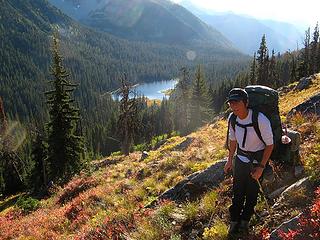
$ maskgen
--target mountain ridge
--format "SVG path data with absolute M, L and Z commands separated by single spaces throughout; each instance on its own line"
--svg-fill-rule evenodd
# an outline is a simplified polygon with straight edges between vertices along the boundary
M 126 0 L 107 0 L 105 1 L 96 1 L 96 8 L 91 5 L 91 9 L 84 13 L 83 17 L 76 19 L 84 24 L 99 30 L 108 32 L 114 35 L 131 40 L 158 42 L 169 44 L 181 44 L 185 45 L 202 44 L 204 43 L 216 48 L 234 49 L 233 45 L 219 32 L 203 23 L 200 19 L 181 6 L 170 1 L 164 0 L 136 0 L 132 1 Z M 67 14 L 71 16 L 75 17 L 67 7 L 71 4 L 78 4 L 73 1 L 67 1 L 63 4 L 57 0 L 50 0 L 51 3 L 54 4 Z
M 195 14 L 206 23 L 214 27 L 225 35 L 236 47 L 244 52 L 244 53 L 252 55 L 259 46 L 260 41 L 263 34 L 266 34 L 269 49 L 273 49 L 277 52 L 284 52 L 288 50 L 293 50 L 297 48 L 297 43 L 299 43 L 302 38 L 302 33 L 292 24 L 284 22 L 272 20 L 262 20 L 246 15 L 237 14 L 230 12 L 216 12 L 208 10 L 206 11 L 197 7 L 189 1 L 187 0 L 179 3 Z

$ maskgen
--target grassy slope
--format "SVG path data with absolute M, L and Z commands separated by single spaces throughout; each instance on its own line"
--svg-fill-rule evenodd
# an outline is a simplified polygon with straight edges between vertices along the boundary
M 111 239 L 116 236 L 129 237 L 136 239 L 181 239 L 190 237 L 192 234 L 201 235 L 204 230 L 204 239 L 215 239 L 226 234 L 227 207 L 230 203 L 231 187 L 231 179 L 226 179 L 218 189 L 210 191 L 199 201 L 186 203 L 181 205 L 165 201 L 153 209 L 142 208 L 154 200 L 160 194 L 177 183 L 185 177 L 196 171 L 204 169 L 216 161 L 226 156 L 227 152 L 223 147 L 225 139 L 226 123 L 223 119 L 204 127 L 188 136 L 194 138 L 193 143 L 184 151 L 175 151 L 174 147 L 186 139 L 181 137 L 174 137 L 169 140 L 157 150 L 149 152 L 150 156 L 141 162 L 141 154 L 136 152 L 127 157 L 115 156 L 94 162 L 104 166 L 76 177 L 63 188 L 52 188 L 54 194 L 49 198 L 40 202 L 40 209 L 30 213 L 24 213 L 17 207 L 8 207 L 0 213 L 0 239 Z M 318 156 L 320 135 L 319 131 L 320 127 L 318 123 L 300 118 L 295 118 L 289 124 L 296 129 L 301 128 L 301 122 L 308 126 L 302 129 L 304 143 L 301 145 L 302 162 L 309 167 L 311 154 Z M 283 116 L 298 103 L 319 91 L 320 83 L 320 77 L 313 86 L 301 92 L 291 92 L 281 98 L 280 110 Z M 280 222 L 298 213 L 302 209 L 295 203 L 302 200 L 304 196 L 297 197 L 286 207 L 290 207 L 290 214 L 253 220 L 257 232 L 263 231 L 267 232 L 266 228 L 273 228 Z M 263 202 L 259 201 L 257 208 L 258 213 L 263 211 L 265 207 Z M 0 206 L 9 205 L 10 199 L 0 202 Z

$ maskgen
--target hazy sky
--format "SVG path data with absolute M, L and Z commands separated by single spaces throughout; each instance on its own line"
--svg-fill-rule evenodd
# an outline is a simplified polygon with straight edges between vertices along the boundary
M 293 23 L 301 25 L 307 25 L 313 27 L 317 21 L 320 21 L 320 0 L 252 0 L 189 0 L 199 7 L 204 8 L 209 10 L 222 11 L 231 11 L 235 13 L 246 14 L 258 18 L 279 20 Z M 183 0 L 172 0 L 175 2 L 180 2 Z

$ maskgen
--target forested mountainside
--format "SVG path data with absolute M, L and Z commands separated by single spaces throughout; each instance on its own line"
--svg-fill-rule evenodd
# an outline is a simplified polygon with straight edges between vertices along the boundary
M 217 79 L 225 74 L 230 77 L 235 75 L 237 69 L 242 68 L 246 64 L 247 58 L 235 51 L 231 50 L 216 49 L 208 47 L 201 47 L 193 49 L 177 46 L 171 46 L 151 43 L 131 42 L 114 37 L 108 34 L 95 31 L 81 26 L 52 6 L 45 0 L 1 0 L 1 12 L 0 33 L 2 38 L 0 55 L 2 60 L 0 64 L 1 89 L 0 94 L 3 98 L 9 114 L 14 115 L 18 114 L 22 119 L 33 115 L 40 119 L 42 115 L 43 92 L 48 79 L 51 55 L 50 51 L 51 37 L 54 29 L 58 29 L 61 36 L 61 45 L 65 64 L 70 71 L 72 80 L 80 85 L 77 94 L 81 105 L 86 109 L 97 105 L 100 95 L 119 86 L 118 80 L 121 74 L 126 73 L 130 82 L 138 82 L 168 79 L 175 77 L 179 69 L 183 66 L 193 66 L 197 63 L 214 64 L 217 75 Z M 196 61 L 189 61 L 186 56 L 187 50 L 194 50 L 196 54 Z M 232 59 L 229 65 L 234 66 L 230 72 L 225 63 Z
M 71 16 L 83 23 L 96 29 L 104 31 L 120 37 L 133 40 L 157 42 L 169 44 L 184 45 L 207 45 L 214 49 L 229 50 L 233 48 L 231 43 L 219 32 L 206 24 L 183 7 L 168 0 L 113 0 L 91 1 L 72 1 L 50 0 L 50 2 L 57 6 L 70 16 Z

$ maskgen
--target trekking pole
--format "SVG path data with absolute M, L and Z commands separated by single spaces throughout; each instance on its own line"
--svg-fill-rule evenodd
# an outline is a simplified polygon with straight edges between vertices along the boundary
M 256 180 L 258 184 L 259 188 L 260 191 L 262 195 L 266 205 L 268 213 L 269 213 L 270 216 L 271 214 L 271 209 L 267 201 L 267 199 L 263 190 L 261 183 L 260 184 L 259 180 Z

